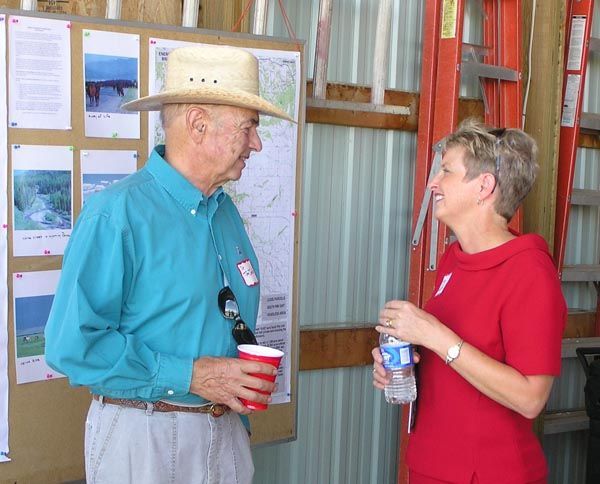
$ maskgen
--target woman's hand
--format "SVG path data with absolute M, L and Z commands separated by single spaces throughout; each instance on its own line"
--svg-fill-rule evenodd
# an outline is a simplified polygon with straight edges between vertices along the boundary
M 379 324 L 375 329 L 380 333 L 387 333 L 403 341 L 409 342 L 415 345 L 424 346 L 430 349 L 442 331 L 447 328 L 433 316 L 407 301 L 392 300 L 387 302 L 381 311 L 379 317 Z
M 383 359 L 381 355 L 380 349 L 381 348 L 377 347 L 372 349 L 373 363 L 373 386 L 381 390 L 383 390 L 386 385 L 390 383 L 391 378 L 391 374 L 387 372 L 383 365 Z M 413 361 L 417 364 L 420 360 L 420 355 L 413 348 Z

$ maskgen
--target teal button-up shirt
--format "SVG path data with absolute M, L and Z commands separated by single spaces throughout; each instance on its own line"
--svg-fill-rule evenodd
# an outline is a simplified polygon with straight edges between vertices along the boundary
M 65 253 L 61 277 L 46 328 L 46 361 L 54 369 L 67 375 L 71 384 L 89 386 L 93 393 L 118 398 L 140 399 L 152 401 L 161 399 L 190 404 L 205 403 L 202 398 L 189 393 L 193 361 L 202 356 L 237 356 L 237 349 L 231 333 L 233 322 L 222 317 L 217 304 L 218 291 L 224 286 L 224 274 L 237 299 L 242 319 L 254 330 L 259 304 L 259 285 L 247 286 L 238 268 L 241 262 L 249 260 L 258 276 L 258 262 L 238 211 L 230 198 L 221 188 L 207 198 L 163 159 L 164 147 L 159 146 L 152 153 L 144 168 L 90 198 L 79 216 Z

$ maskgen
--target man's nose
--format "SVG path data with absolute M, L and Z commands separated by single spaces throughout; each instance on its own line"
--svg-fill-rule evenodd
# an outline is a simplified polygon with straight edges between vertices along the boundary
M 260 152 L 262 149 L 262 142 L 255 127 L 254 129 L 251 130 L 251 136 L 249 145 L 250 149 L 251 149 L 256 152 Z

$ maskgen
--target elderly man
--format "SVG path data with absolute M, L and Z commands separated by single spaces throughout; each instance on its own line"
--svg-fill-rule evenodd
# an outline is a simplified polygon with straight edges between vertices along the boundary
M 85 456 L 87 483 L 250 483 L 254 470 L 250 453 L 246 414 L 251 413 L 238 398 L 267 403 L 270 398 L 252 389 L 271 392 L 274 384 L 250 375 L 254 373 L 274 374 L 276 370 L 269 365 L 237 359 L 236 344 L 255 340 L 253 334 L 259 303 L 259 276 L 257 259 L 237 209 L 221 186 L 228 181 L 239 179 L 251 153 L 263 148 L 257 130 L 260 112 L 290 120 L 287 114 L 258 96 L 258 64 L 256 58 L 244 50 L 221 46 L 194 46 L 173 50 L 168 59 L 165 91 L 124 105 L 129 110 L 160 110 L 166 137 L 165 145 L 156 147 L 143 169 L 91 198 L 80 215 L 65 254 L 62 275 L 46 329 L 46 358 L 49 365 L 68 376 L 72 385 L 89 386 L 93 396 L 86 423 Z M 233 311 L 237 324 L 231 321 Z

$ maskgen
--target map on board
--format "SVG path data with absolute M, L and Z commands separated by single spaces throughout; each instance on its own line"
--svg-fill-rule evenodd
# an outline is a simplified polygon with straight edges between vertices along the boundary
M 224 187 L 238 208 L 258 257 L 261 277 L 261 299 L 256 333 L 259 343 L 280 349 L 289 357 L 291 349 L 291 330 L 295 225 L 297 134 L 297 124 L 262 114 L 258 131 L 264 147 L 260 153 L 253 153 L 239 181 L 229 183 Z M 260 95 L 285 111 L 294 119 L 298 120 L 301 81 L 300 56 L 298 52 L 257 49 L 247 49 L 259 59 Z M 152 95 L 161 91 L 165 83 L 166 61 L 169 52 L 175 48 L 192 45 L 193 43 L 150 38 L 149 91 Z M 290 373 L 291 361 L 285 357 L 279 369 L 278 383 L 278 393 L 273 395 L 273 403 L 290 402 Z M 164 135 L 157 112 L 149 112 L 149 151 L 156 145 L 164 142 Z

